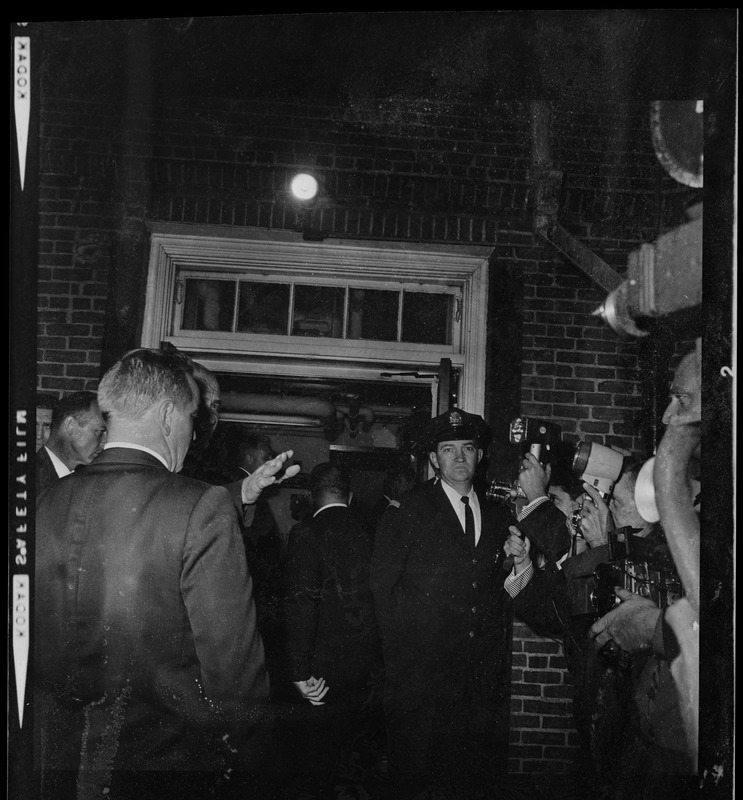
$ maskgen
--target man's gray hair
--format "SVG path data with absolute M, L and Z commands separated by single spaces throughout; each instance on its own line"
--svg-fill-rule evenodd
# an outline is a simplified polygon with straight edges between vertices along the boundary
M 103 376 L 98 389 L 98 403 L 104 416 L 111 414 L 132 420 L 140 419 L 157 401 L 170 400 L 180 407 L 185 407 L 194 400 L 194 392 L 188 376 L 193 377 L 193 363 L 189 357 L 175 350 L 167 352 L 162 350 L 141 348 L 126 353 Z

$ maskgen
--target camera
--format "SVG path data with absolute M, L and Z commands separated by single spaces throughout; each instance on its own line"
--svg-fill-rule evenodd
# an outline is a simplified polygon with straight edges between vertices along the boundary
M 640 337 L 648 335 L 649 331 L 637 325 L 637 321 L 648 321 L 680 312 L 689 312 L 700 308 L 702 299 L 702 246 L 703 234 L 702 203 L 687 210 L 690 221 L 659 237 L 654 244 L 643 244 L 629 255 L 627 266 L 627 278 L 609 294 L 593 315 L 600 316 L 618 335 Z
M 579 476 L 581 481 L 587 483 L 598 490 L 602 497 L 606 499 L 610 495 L 622 469 L 624 457 L 622 453 L 609 447 L 592 442 L 583 442 L 578 445 L 573 460 L 573 471 Z M 575 537 L 582 537 L 581 523 L 582 505 L 571 514 L 569 523 Z
M 549 454 L 560 440 L 561 436 L 561 426 L 540 419 L 529 417 L 517 417 L 509 424 L 509 443 L 528 447 L 528 451 L 533 455 L 544 465 L 549 461 Z M 496 480 L 491 483 L 486 493 L 487 499 L 505 503 L 525 496 L 516 479 L 513 483 L 500 482 Z
M 558 425 L 539 419 L 528 417 L 518 417 L 511 422 L 509 428 L 509 441 L 514 444 L 528 444 L 530 453 L 536 457 L 542 464 L 546 463 L 546 457 L 543 457 L 543 451 L 551 451 L 560 439 L 561 430 Z
M 624 458 L 622 453 L 612 448 L 593 442 L 582 442 L 577 447 L 573 461 L 573 469 L 583 482 L 587 483 L 598 490 L 605 499 L 610 495 L 622 469 Z
M 573 617 L 600 618 L 621 603 L 613 588 L 618 586 L 653 601 L 658 608 L 664 609 L 682 596 L 682 586 L 669 553 L 658 550 L 656 545 L 648 544 L 646 539 L 633 535 L 633 529 L 628 526 L 609 532 L 609 560 L 596 566 L 592 575 L 568 582 L 570 599 Z

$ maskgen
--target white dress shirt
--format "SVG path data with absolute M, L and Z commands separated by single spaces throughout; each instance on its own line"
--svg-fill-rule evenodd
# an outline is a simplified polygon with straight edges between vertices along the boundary
M 463 531 L 465 531 L 465 505 L 461 501 L 462 496 L 459 492 L 444 481 L 441 481 L 441 485 L 461 523 Z M 475 526 L 475 543 L 477 544 L 481 535 L 482 521 L 481 512 L 479 502 L 477 497 L 472 488 L 468 495 L 470 508 L 472 509 Z

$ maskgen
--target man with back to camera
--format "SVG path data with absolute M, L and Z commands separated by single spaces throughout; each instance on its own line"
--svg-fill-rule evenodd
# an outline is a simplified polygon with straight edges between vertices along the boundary
M 224 485 L 230 493 L 245 532 L 254 537 L 261 529 L 262 524 L 259 506 L 268 507 L 264 496 L 257 501 L 246 505 L 243 499 L 244 473 L 251 474 L 256 468 L 277 457 L 271 446 L 267 450 L 262 444 L 253 452 L 249 462 L 255 465 L 253 470 L 234 468 L 234 464 L 225 464 L 224 460 L 235 461 L 235 455 L 229 454 L 230 444 L 220 443 L 221 452 L 209 450 L 219 422 L 222 405 L 221 390 L 216 374 L 206 366 L 192 359 L 169 342 L 164 342 L 160 344 L 164 351 L 185 359 L 192 367 L 193 375 L 199 390 L 199 405 L 194 424 L 194 438 L 181 471 L 184 475 L 217 485 Z M 277 476 L 277 483 L 298 473 L 301 468 L 297 465 L 293 465 Z M 241 459 L 242 455 L 238 453 L 236 458 Z
M 43 490 L 58 479 L 72 473 L 78 466 L 90 464 L 100 453 L 105 443 L 106 427 L 95 392 L 81 391 L 67 394 L 59 400 L 52 412 L 49 437 L 36 456 L 36 489 L 38 498 Z
M 269 501 L 270 489 L 263 492 L 253 507 L 254 511 L 250 525 L 241 525 L 248 564 L 252 579 L 259 626 L 266 653 L 266 661 L 271 681 L 273 699 L 279 699 L 289 694 L 293 696 L 294 690 L 290 685 L 285 647 L 285 619 L 283 597 L 282 553 L 284 548 L 280 530 Z M 226 472 L 234 476 L 241 475 L 242 480 L 233 480 L 225 485 L 239 508 L 240 482 L 276 456 L 271 440 L 267 435 L 252 431 L 244 431 L 241 426 L 229 434 L 227 442 L 229 457 Z
M 310 474 L 310 491 L 316 511 L 307 524 L 293 528 L 287 551 L 285 570 L 287 616 L 287 643 L 294 691 L 310 704 L 302 716 L 306 724 L 304 741 L 299 747 L 307 776 L 314 785 L 315 797 L 334 797 L 332 776 L 336 762 L 354 738 L 359 711 L 369 696 L 373 681 L 381 668 L 381 652 L 369 581 L 371 554 L 371 535 L 364 518 L 351 507 L 350 479 L 338 466 L 325 462 L 315 466 Z
M 510 671 L 511 611 L 504 588 L 503 547 L 508 531 L 508 510 L 480 503 L 472 488 L 476 470 L 483 453 L 481 442 L 487 430 L 481 417 L 453 408 L 429 422 L 427 437 L 430 463 L 438 470 L 441 479 L 411 493 L 402 503 L 394 525 L 379 533 L 372 560 L 372 588 L 383 644 L 385 663 L 385 704 L 390 771 L 401 797 L 413 796 L 424 787 L 436 784 L 470 797 L 488 796 L 506 773 Z
M 199 397 L 190 362 L 179 355 L 140 348 L 121 357 L 102 378 L 97 395 L 108 424 L 109 441 L 94 465 L 50 486 L 37 507 L 35 695 L 37 760 L 42 782 L 42 797 L 64 800 L 78 792 L 98 796 L 109 791 L 112 798 L 173 797 L 200 788 L 200 797 L 215 797 L 227 768 L 256 769 L 256 764 L 230 761 L 234 753 L 248 760 L 254 721 L 269 689 L 248 571 L 234 506 L 226 490 L 178 475 L 192 439 Z M 252 505 L 292 453 L 280 454 L 243 483 L 243 502 Z M 200 772 L 209 774 L 202 786 L 197 779 Z

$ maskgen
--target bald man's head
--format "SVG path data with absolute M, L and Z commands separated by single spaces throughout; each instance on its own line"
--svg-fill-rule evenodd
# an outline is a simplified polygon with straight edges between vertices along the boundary
M 665 425 L 680 425 L 692 423 L 697 423 L 701 421 L 701 360 L 697 348 L 684 356 L 676 369 L 670 391 L 671 399 L 663 415 L 662 420 Z

